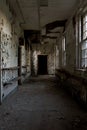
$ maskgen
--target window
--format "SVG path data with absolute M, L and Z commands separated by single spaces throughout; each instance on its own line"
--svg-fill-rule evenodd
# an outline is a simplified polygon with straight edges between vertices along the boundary
M 64 35 L 62 38 L 62 65 L 65 66 L 66 64 L 66 41 Z
M 86 68 L 87 66 L 87 14 L 83 14 L 85 15 L 80 15 L 79 18 L 78 24 L 79 22 L 78 26 L 78 30 L 79 40 L 78 38 L 79 42 L 79 48 L 80 52 L 79 50 L 80 62 L 80 68 Z

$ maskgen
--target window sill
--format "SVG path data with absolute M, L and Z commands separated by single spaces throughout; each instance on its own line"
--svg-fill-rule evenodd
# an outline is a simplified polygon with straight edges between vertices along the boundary
M 76 69 L 76 71 L 80 71 L 84 72 L 87 71 L 86 69 Z

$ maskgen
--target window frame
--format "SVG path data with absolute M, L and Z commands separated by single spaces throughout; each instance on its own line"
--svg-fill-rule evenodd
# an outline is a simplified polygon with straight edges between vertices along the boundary
M 77 56 L 76 59 L 78 63 L 77 64 L 78 67 L 82 69 L 86 68 L 87 67 L 87 10 L 86 12 L 79 14 L 77 19 L 78 21 L 77 25 L 78 24 L 77 26 L 78 40 L 77 39 L 78 45 L 76 45 Z M 85 25 L 86 27 L 86 28 L 84 27 Z M 84 20 L 85 18 L 85 22 Z M 84 34 L 85 32 L 85 36 Z M 78 50 L 77 48 L 78 46 Z

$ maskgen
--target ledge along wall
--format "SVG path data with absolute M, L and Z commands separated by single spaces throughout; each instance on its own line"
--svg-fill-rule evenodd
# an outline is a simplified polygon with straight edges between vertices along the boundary
M 77 23 L 76 23 L 77 21 L 79 10 L 80 9 L 86 6 L 87 6 L 87 1 L 85 0 L 83 1 L 85 2 L 81 1 L 81 2 L 77 9 L 76 10 L 69 19 L 67 23 L 66 22 L 65 31 L 64 33 L 60 35 L 60 38 L 57 42 L 57 47 L 59 51 L 58 57 L 59 59 L 59 66 L 55 68 L 57 69 L 56 74 L 59 78 L 60 76 L 60 80 L 65 81 L 63 82 L 68 83 L 66 86 L 70 91 L 68 92 L 70 92 L 78 98 L 87 105 L 87 70 L 79 69 L 79 65 L 78 67 L 77 62 L 78 59 L 76 59 L 77 55 L 77 46 L 78 48 L 77 44 L 78 40 L 76 27 Z M 65 36 L 66 40 L 66 64 L 65 67 L 62 63 L 62 37 Z

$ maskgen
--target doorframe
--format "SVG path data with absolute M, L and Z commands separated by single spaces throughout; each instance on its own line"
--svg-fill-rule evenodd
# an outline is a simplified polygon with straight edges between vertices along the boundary
M 37 55 L 37 75 L 38 73 L 38 56 L 47 56 L 47 75 L 48 73 L 48 55 L 46 54 L 41 54 Z
M 22 47 L 20 46 L 18 46 L 18 74 L 19 80 L 18 81 L 18 85 L 21 85 L 22 83 L 21 75 L 22 71 L 22 62 L 21 64 L 22 56 Z

